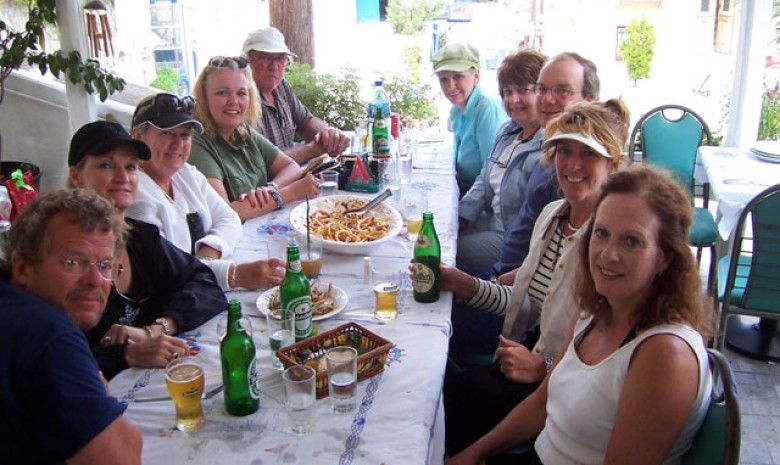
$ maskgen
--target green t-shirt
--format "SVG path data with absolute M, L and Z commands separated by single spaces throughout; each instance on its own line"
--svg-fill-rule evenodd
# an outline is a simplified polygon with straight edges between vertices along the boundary
M 188 161 L 208 178 L 216 178 L 221 180 L 231 202 L 237 200 L 240 195 L 260 186 L 264 186 L 268 181 L 268 169 L 273 163 L 279 152 L 278 148 L 256 131 L 250 129 L 249 136 L 244 140 L 233 146 L 219 136 L 215 139 L 193 132 L 191 155 Z

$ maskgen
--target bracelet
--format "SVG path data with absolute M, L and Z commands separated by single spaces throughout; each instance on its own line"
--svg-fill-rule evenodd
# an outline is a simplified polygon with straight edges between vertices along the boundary
M 228 281 L 228 284 L 229 288 L 234 288 L 236 285 L 236 277 L 238 264 L 233 264 Z
M 274 189 L 270 189 L 270 193 L 274 200 L 276 204 L 276 210 L 280 210 L 283 208 L 283 204 L 281 195 L 278 190 Z
M 266 186 L 269 186 L 278 191 L 280 189 L 278 184 L 273 181 L 270 181 L 266 183 Z
M 155 320 L 155 323 L 161 325 L 163 329 L 163 333 L 168 336 L 172 334 L 172 333 L 169 322 L 164 318 L 159 318 Z

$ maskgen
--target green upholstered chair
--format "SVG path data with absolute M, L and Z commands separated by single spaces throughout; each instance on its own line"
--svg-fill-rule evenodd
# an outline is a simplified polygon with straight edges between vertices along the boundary
M 708 280 L 708 289 L 714 293 L 713 281 L 717 259 L 716 244 L 719 238 L 717 226 L 713 216 L 708 209 L 709 185 L 696 185 L 694 181 L 694 171 L 698 147 L 702 145 L 712 145 L 712 135 L 705 121 L 693 111 L 683 106 L 670 104 L 657 107 L 644 114 L 635 125 L 629 140 L 629 153 L 634 157 L 634 161 L 641 161 L 668 170 L 675 179 L 690 193 L 693 210 L 693 220 L 689 236 L 690 244 L 697 248 L 697 264 L 701 259 L 701 251 L 703 247 L 709 247 L 711 252 Z M 702 207 L 696 207 L 695 198 L 701 198 Z
M 739 461 L 741 430 L 740 409 L 733 374 L 728 361 L 719 351 L 708 349 L 710 368 L 713 375 L 713 388 L 711 402 L 703 423 L 695 437 L 692 446 L 682 458 L 682 465 L 737 465 Z
M 740 216 L 734 235 L 733 245 L 730 255 L 721 259 L 718 264 L 718 293 L 721 303 L 720 331 L 715 348 L 722 349 L 729 324 L 729 316 L 736 314 L 755 316 L 769 321 L 780 319 L 780 183 L 762 191 L 748 203 Z

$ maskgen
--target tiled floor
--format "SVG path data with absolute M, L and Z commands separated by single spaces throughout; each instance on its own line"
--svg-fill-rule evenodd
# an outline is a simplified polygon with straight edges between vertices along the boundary
M 747 358 L 732 351 L 725 347 L 724 352 L 730 361 L 736 380 L 741 411 L 741 422 L 742 428 L 740 461 L 741 465 L 780 465 L 780 365 Z

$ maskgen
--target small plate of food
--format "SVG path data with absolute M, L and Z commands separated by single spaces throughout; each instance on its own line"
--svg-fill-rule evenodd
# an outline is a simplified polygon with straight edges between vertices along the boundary
M 311 284 L 312 310 L 313 321 L 320 321 L 331 317 L 342 311 L 346 306 L 348 302 L 348 296 L 344 290 L 330 283 L 325 283 L 318 281 Z M 272 316 L 278 316 L 281 308 L 279 300 L 279 285 L 262 293 L 257 300 L 256 305 L 261 314 L 266 317 L 270 311 Z

